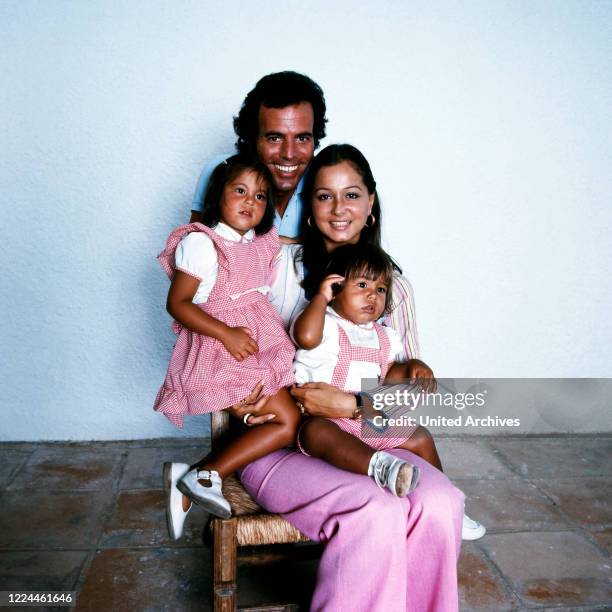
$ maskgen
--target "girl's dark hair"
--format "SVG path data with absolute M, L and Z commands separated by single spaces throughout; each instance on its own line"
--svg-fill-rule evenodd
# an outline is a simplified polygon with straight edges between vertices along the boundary
M 302 193 L 303 201 L 303 208 L 301 230 L 302 246 L 300 256 L 304 266 L 305 275 L 303 285 L 307 299 L 311 299 L 316 292 L 321 281 L 325 276 L 324 272 L 330 257 L 326 250 L 322 234 L 314 224 L 312 212 L 312 204 L 315 179 L 321 168 L 338 165 L 343 162 L 348 162 L 360 176 L 370 195 L 374 194 L 372 213 L 374 217 L 374 223 L 369 219 L 370 225 L 366 225 L 361 231 L 358 246 L 371 245 L 380 248 L 381 232 L 381 205 L 376 189 L 376 184 L 369 163 L 362 153 L 355 147 L 349 144 L 336 144 L 327 146 L 316 155 L 311 163 L 306 176 Z M 398 266 L 393 262 L 394 268 L 401 272 Z
M 256 149 L 256 144 L 259 131 L 259 112 L 262 105 L 269 108 L 283 108 L 305 102 L 311 103 L 313 111 L 313 136 L 316 149 L 320 140 L 325 137 L 326 107 L 324 95 L 320 86 L 307 76 L 291 71 L 284 71 L 266 75 L 259 80 L 254 87 L 247 95 L 238 114 L 233 120 L 234 130 L 238 138 L 236 144 L 236 150 L 255 153 Z
M 201 222 L 209 227 L 214 228 L 221 219 L 221 210 L 220 205 L 225 185 L 234 179 L 245 170 L 254 172 L 262 178 L 267 184 L 266 193 L 267 197 L 266 208 L 261 222 L 254 228 L 257 235 L 264 234 L 270 230 L 274 222 L 275 214 L 275 208 L 273 196 L 271 189 L 272 181 L 269 171 L 265 165 L 258 161 L 255 156 L 243 154 L 238 154 L 228 158 L 217 166 L 213 171 L 210 177 L 204 199 L 203 210 L 201 216 Z
M 324 276 L 332 274 L 339 274 L 347 280 L 359 277 L 374 280 L 381 278 L 387 285 L 387 290 L 385 302 L 385 312 L 388 312 L 391 301 L 392 281 L 394 269 L 394 263 L 388 254 L 381 248 L 373 244 L 364 244 L 362 245 L 347 245 L 339 247 L 330 254 L 328 264 L 324 272 Z

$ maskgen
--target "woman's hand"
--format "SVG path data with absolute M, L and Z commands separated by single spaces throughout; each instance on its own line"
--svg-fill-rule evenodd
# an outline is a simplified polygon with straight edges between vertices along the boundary
M 260 396 L 264 384 L 260 381 L 254 388 L 251 393 L 240 402 L 228 408 L 227 411 L 236 418 L 243 419 L 244 415 L 250 414 L 247 424 L 250 426 L 262 424 L 275 418 L 275 414 L 263 413 L 262 412 L 270 396 Z
M 284 245 L 293 244 L 300 244 L 301 240 L 297 238 L 293 238 L 285 236 L 279 236 L 279 240 L 281 244 L 286 244 Z
M 408 376 L 412 382 L 418 382 L 424 392 L 435 392 L 437 388 L 437 382 L 434 376 L 433 372 L 429 366 L 419 359 L 411 359 L 406 363 Z
M 352 417 L 356 408 L 356 399 L 354 395 L 343 391 L 327 383 L 321 382 L 313 382 L 300 385 L 301 386 L 293 385 L 290 389 L 290 393 L 298 403 L 302 405 L 305 413 L 311 416 L 318 416 L 330 418 Z
M 319 286 L 318 293 L 325 298 L 327 303 L 331 302 L 334 296 L 333 287 L 334 284 L 339 284 L 343 283 L 345 279 L 343 276 L 336 274 L 332 274 L 325 277 Z
M 256 341 L 252 338 L 250 330 L 245 327 L 228 327 L 220 340 L 229 353 L 239 362 L 243 361 L 247 357 L 256 353 L 259 349 Z

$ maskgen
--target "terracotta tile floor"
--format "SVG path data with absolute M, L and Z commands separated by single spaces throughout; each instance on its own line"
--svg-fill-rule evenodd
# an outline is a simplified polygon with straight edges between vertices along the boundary
M 163 460 L 194 461 L 207 451 L 193 440 L 160 440 L 74 444 L 0 443 L 0 589 L 78 590 L 77 610 L 208 610 L 211 574 L 209 549 L 201 542 L 206 515 L 198 507 L 190 516 L 184 537 L 177 543 L 167 540 L 160 474 Z M 461 610 L 490 612 L 506 610 L 612 610 L 612 435 L 601 436 L 546 436 L 493 438 L 439 437 L 438 444 L 447 474 L 466 492 L 468 513 L 486 524 L 489 532 L 481 541 L 464 544 L 459 565 Z M 239 605 L 295 600 L 306 610 L 316 575 L 316 561 L 239 570 Z

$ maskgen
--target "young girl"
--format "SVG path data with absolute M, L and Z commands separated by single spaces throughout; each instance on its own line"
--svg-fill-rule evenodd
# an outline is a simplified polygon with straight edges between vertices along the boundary
M 286 388 L 293 383 L 292 363 L 295 349 L 284 328 L 282 320 L 266 297 L 271 266 L 280 248 L 277 232 L 273 227 L 274 208 L 269 192 L 270 179 L 266 168 L 254 159 L 237 155 L 218 165 L 211 176 L 201 222 L 179 227 L 170 234 L 165 250 L 157 257 L 171 280 L 166 307 L 175 320 L 173 327 L 178 335 L 165 380 L 155 400 L 154 409 L 161 412 L 178 427 L 182 427 L 184 414 L 202 414 L 225 409 L 241 402 L 260 381 L 263 395 L 270 396 L 265 408 L 271 421 L 247 430 L 223 448 L 207 456 L 192 468 L 183 463 L 164 463 L 164 484 L 168 493 L 167 514 L 168 529 L 173 540 L 180 537 L 185 517 L 191 506 L 187 497 L 221 518 L 230 518 L 231 509 L 221 490 L 222 479 L 244 465 L 294 441 L 299 421 L 299 413 Z
M 404 356 L 401 340 L 395 331 L 376 322 L 388 309 L 393 268 L 390 258 L 380 248 L 373 245 L 348 245 L 335 249 L 328 266 L 328 274 L 322 282 L 317 293 L 296 320 L 292 329 L 293 338 L 299 348 L 295 356 L 294 369 L 297 383 L 327 382 L 349 392 L 361 391 L 362 379 L 397 380 L 406 376 L 403 366 L 395 363 Z M 379 486 L 385 486 L 396 496 L 404 497 L 418 485 L 419 468 L 383 451 L 392 448 L 413 449 L 406 441 L 417 427 L 408 428 L 403 438 L 376 437 L 362 438 L 361 420 L 347 418 L 327 419 L 315 417 L 306 419 L 299 432 L 298 445 L 303 452 L 321 458 L 343 469 L 372 476 Z

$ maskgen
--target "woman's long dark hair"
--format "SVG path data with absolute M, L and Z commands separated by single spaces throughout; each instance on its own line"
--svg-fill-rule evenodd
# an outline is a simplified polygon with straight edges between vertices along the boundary
M 381 234 L 381 209 L 380 202 L 376 189 L 376 184 L 368 161 L 357 148 L 349 144 L 334 144 L 326 147 L 320 151 L 312 161 L 305 179 L 302 195 L 304 203 L 301 230 L 302 245 L 299 256 L 304 266 L 304 279 L 302 283 L 307 299 L 311 299 L 324 277 L 329 258 L 321 232 L 314 224 L 314 219 L 312 213 L 312 198 L 316 176 L 321 168 L 338 165 L 343 162 L 348 162 L 361 177 L 369 195 L 375 194 L 372 211 L 375 220 L 373 224 L 364 226 L 360 234 L 358 245 L 367 244 L 380 248 Z M 395 263 L 394 267 L 398 269 Z

